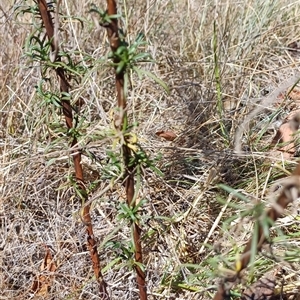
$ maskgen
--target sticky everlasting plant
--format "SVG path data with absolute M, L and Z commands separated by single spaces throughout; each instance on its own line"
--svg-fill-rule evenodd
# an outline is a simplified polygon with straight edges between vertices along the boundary
M 153 79 L 168 91 L 167 87 L 164 83 L 151 73 L 138 67 L 139 63 L 144 62 L 154 62 L 148 53 L 139 51 L 139 48 L 145 45 L 143 33 L 138 34 L 134 41 L 129 44 L 124 38 L 118 25 L 118 16 L 116 0 L 107 0 L 107 10 L 103 11 L 94 6 L 90 10 L 94 15 L 94 19 L 96 26 L 100 25 L 107 29 L 111 52 L 109 56 L 115 71 L 115 83 L 117 95 L 117 106 L 115 111 L 114 126 L 121 138 L 121 149 L 124 165 L 124 183 L 126 194 L 126 203 L 120 204 L 120 210 L 119 217 L 128 221 L 131 225 L 133 240 L 132 244 L 133 246 L 134 259 L 132 265 L 136 272 L 137 283 L 139 290 L 140 299 L 144 300 L 147 299 L 146 281 L 146 275 L 143 262 L 142 247 L 142 231 L 139 218 L 139 208 L 144 204 L 143 200 L 138 201 L 137 195 L 138 195 L 141 178 L 141 171 L 143 167 L 149 167 L 155 169 L 153 162 L 147 155 L 139 145 L 137 136 L 131 132 L 132 125 L 128 123 L 127 109 L 128 109 L 126 100 L 129 84 L 129 76 L 130 72 L 134 72 L 138 75 L 140 79 L 145 75 Z
M 70 84 L 68 78 L 82 75 L 83 69 L 76 66 L 67 52 L 60 51 L 59 46 L 59 11 L 61 0 L 57 1 L 55 9 L 49 6 L 45 0 L 38 0 L 37 5 L 23 10 L 23 12 L 32 12 L 37 20 L 41 19 L 40 27 L 37 28 L 29 39 L 28 49 L 26 54 L 35 61 L 39 62 L 42 68 L 43 75 L 49 70 L 54 69 L 59 80 L 59 88 L 54 91 L 44 90 L 42 80 L 37 87 L 37 92 L 46 106 L 52 105 L 62 111 L 66 125 L 65 129 L 61 128 L 60 130 L 65 133 L 68 138 L 71 156 L 72 156 L 75 170 L 75 178 L 72 180 L 74 189 L 77 195 L 82 202 L 82 210 L 81 214 L 82 220 L 86 228 L 87 240 L 87 246 L 89 250 L 95 277 L 99 288 L 99 295 L 104 299 L 110 299 L 106 290 L 106 285 L 102 276 L 96 241 L 94 237 L 93 228 L 90 212 L 91 204 L 86 204 L 88 197 L 88 193 L 84 181 L 81 153 L 78 147 L 78 137 L 81 135 L 79 126 L 80 122 L 78 113 L 71 104 Z M 45 28 L 47 39 L 43 38 L 44 27 Z

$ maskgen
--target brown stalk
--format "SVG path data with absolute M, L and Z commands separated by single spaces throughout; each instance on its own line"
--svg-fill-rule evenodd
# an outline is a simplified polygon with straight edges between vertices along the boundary
M 93 266 L 94 273 L 99 285 L 99 291 L 102 299 L 108 300 L 109 296 L 106 289 L 106 284 L 103 278 L 101 271 L 100 261 L 97 249 L 97 245 L 94 236 L 90 213 L 91 204 L 84 206 L 82 215 L 83 221 L 86 227 L 87 237 L 87 243 Z M 52 53 L 56 53 L 54 60 L 58 61 L 61 59 L 57 56 L 58 50 L 58 41 L 57 43 L 58 36 L 55 36 L 55 30 L 50 13 L 45 0 L 38 0 L 38 4 L 40 13 L 48 38 L 51 42 L 51 47 Z M 72 154 L 74 164 L 76 180 L 79 190 L 81 190 L 85 201 L 87 201 L 88 197 L 84 183 L 83 171 L 81 161 L 81 153 L 75 149 Z M 71 104 L 69 100 L 61 99 L 62 106 L 67 128 L 72 130 L 73 126 L 73 113 Z M 57 68 L 56 72 L 59 78 L 60 84 L 60 91 L 68 93 L 70 86 L 66 78 L 63 68 Z M 77 144 L 77 140 L 74 136 L 71 145 L 72 149 Z M 56 9 L 59 9 L 60 0 L 58 0 Z M 56 13 L 56 18 L 58 15 L 58 10 Z M 54 25 L 58 27 L 58 24 Z
M 278 218 L 282 217 L 283 212 L 287 205 L 297 198 L 300 194 L 300 164 L 299 162 L 291 177 L 287 179 L 283 190 L 279 196 L 276 203 L 267 213 L 268 218 L 269 218 L 275 222 Z M 253 236 L 248 242 L 245 248 L 241 257 L 239 271 L 236 275 L 228 277 L 221 283 L 217 292 L 215 295 L 214 300 L 222 300 L 227 298 L 229 292 L 229 289 L 225 287 L 227 281 L 231 286 L 235 280 L 240 276 L 240 272 L 247 267 L 251 257 L 251 247 L 253 240 Z M 258 242 L 256 248 L 257 252 L 261 250 L 262 246 L 266 239 L 262 226 L 259 223 L 258 228 Z
M 119 110 L 115 117 L 114 123 L 116 128 L 120 131 L 122 131 L 124 121 L 126 117 L 126 99 L 124 91 L 124 71 L 121 72 L 115 75 L 118 109 Z M 124 157 L 125 171 L 125 186 L 127 202 L 129 207 L 135 206 L 134 199 L 134 176 L 135 170 L 133 166 L 129 166 L 129 162 L 131 157 L 131 149 L 127 145 L 123 145 L 122 148 Z M 114 53 L 121 44 L 118 31 L 118 20 L 115 18 L 110 20 L 110 24 L 103 24 L 107 29 L 111 49 Z M 143 263 L 142 255 L 141 234 L 141 229 L 138 224 L 134 223 L 133 226 L 133 233 L 135 248 L 135 261 L 141 264 Z M 142 300 L 147 300 L 147 295 L 145 277 L 145 272 L 136 264 L 135 268 L 137 276 L 137 283 L 139 288 L 140 298 Z M 107 8 L 108 15 L 117 15 L 117 8 L 116 1 L 112 0 L 107 0 Z M 119 62 L 116 58 L 113 63 L 118 64 Z

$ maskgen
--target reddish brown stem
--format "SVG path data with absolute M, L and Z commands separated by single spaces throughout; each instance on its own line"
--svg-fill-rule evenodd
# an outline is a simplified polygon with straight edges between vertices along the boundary
M 132 207 L 136 203 L 133 203 L 134 193 L 134 172 L 133 168 L 128 167 L 126 174 L 127 177 L 125 182 L 125 186 L 127 198 L 127 202 L 128 206 Z M 137 223 L 133 223 L 133 235 L 135 247 L 135 261 L 142 264 L 143 262 L 142 252 L 141 235 L 141 229 Z M 137 265 L 135 265 L 135 268 L 137 276 L 137 283 L 139 288 L 140 294 L 140 299 L 144 300 L 147 299 L 146 285 L 145 280 L 145 272 Z M 124 159 L 129 158 L 130 153 L 128 153 L 131 150 L 125 146 L 123 148 L 124 153 L 127 153 L 127 154 Z M 127 163 L 128 166 L 128 160 Z
M 131 155 L 131 149 L 125 145 L 122 146 L 123 151 L 125 167 L 125 185 L 127 201 L 128 206 L 133 207 L 136 205 L 133 200 L 134 200 L 134 173 L 135 171 L 133 167 L 129 166 L 129 163 Z M 124 73 L 123 71 L 115 75 L 117 96 L 117 100 L 119 111 L 115 118 L 115 127 L 121 131 L 123 127 L 124 119 L 126 115 L 126 100 L 124 92 Z M 106 26 L 110 43 L 111 50 L 114 52 L 116 51 L 121 43 L 118 32 L 118 19 L 111 19 L 111 22 Z M 133 233 L 135 249 L 135 261 L 140 264 L 143 264 L 142 253 L 141 234 L 141 230 L 137 223 L 133 223 Z M 137 265 L 135 265 L 135 268 L 137 276 L 137 283 L 139 288 L 140 298 L 142 300 L 147 300 L 147 295 L 145 279 L 145 272 Z M 107 0 L 108 10 L 108 15 L 117 15 L 117 6 L 115 0 Z M 113 63 L 117 64 L 120 62 L 115 58 Z
M 97 280 L 99 284 L 99 290 L 101 298 L 105 300 L 109 300 L 109 296 L 106 289 L 106 284 L 102 276 L 99 257 L 96 242 L 94 238 L 93 230 L 90 213 L 90 205 L 86 205 L 83 209 L 83 220 L 86 227 L 87 237 L 87 243 L 91 258 L 93 266 L 94 273 Z M 58 53 L 57 45 L 53 42 L 54 30 L 52 19 L 45 0 L 38 0 L 38 4 L 40 12 L 46 31 L 49 40 L 51 40 L 51 45 L 52 51 Z M 82 192 L 82 196 L 84 197 L 86 202 L 88 198 L 84 183 L 83 171 L 81 161 L 81 153 L 76 150 L 71 153 L 72 155 L 74 164 L 75 172 L 76 179 L 78 187 Z M 65 118 L 67 128 L 72 130 L 73 126 L 73 114 L 72 107 L 69 100 L 61 100 L 63 114 Z M 66 78 L 63 68 L 57 68 L 56 71 L 60 81 L 60 91 L 65 93 L 69 93 L 69 88 L 70 86 Z M 77 140 L 74 136 L 71 145 L 72 148 L 77 145 Z M 59 57 L 55 59 L 59 61 Z

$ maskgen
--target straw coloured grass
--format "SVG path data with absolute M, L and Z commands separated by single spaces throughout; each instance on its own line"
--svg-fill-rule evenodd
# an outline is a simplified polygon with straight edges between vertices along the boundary
M 282 180 L 291 174 L 298 161 L 299 145 L 297 133 L 293 142 L 294 153 L 283 153 L 284 146 L 272 143 L 278 129 L 289 114 L 299 108 L 299 98 L 287 92 L 299 79 L 300 40 L 299 31 L 299 2 L 286 0 L 268 1 L 197 1 L 193 0 L 117 1 L 120 38 L 132 45 L 141 35 L 146 43 L 139 43 L 138 53 L 149 53 L 154 60 L 140 61 L 135 65 L 145 72 L 141 75 L 129 68 L 125 86 L 127 94 L 126 109 L 128 128 L 116 126 L 119 111 L 115 86 L 119 60 L 112 59 L 110 37 L 106 27 L 96 22 L 93 14 L 89 12 L 93 4 L 105 12 L 107 1 L 60 1 L 58 40 L 61 51 L 69 55 L 77 73 L 67 78 L 70 83 L 70 102 L 74 110 L 77 143 L 71 148 L 72 137 L 65 127 L 65 121 L 60 102 L 61 93 L 55 65 L 44 70 L 45 64 L 37 61 L 32 36 L 38 34 L 42 21 L 24 10 L 35 5 L 34 1 L 3 1 L 0 5 L 0 90 L 0 299 L 101 299 L 87 245 L 86 224 L 82 209 L 85 201 L 90 204 L 91 222 L 107 291 L 111 299 L 140 299 L 139 287 L 136 282 L 136 270 L 146 271 L 147 299 L 212 299 L 224 277 L 241 272 L 239 279 L 231 289 L 230 299 L 239 299 L 245 290 L 264 275 L 273 279 L 272 294 L 297 299 L 299 284 L 299 232 L 298 203 L 295 198 L 274 224 L 264 214 L 269 207 L 276 207 L 276 198 L 286 185 Z M 256 224 L 260 224 L 267 239 L 258 254 L 252 246 L 248 266 L 242 271 L 237 263 L 250 237 L 255 237 Z M 141 148 L 146 156 L 138 162 L 141 168 L 133 168 L 129 175 L 124 170 L 124 144 L 134 153 Z M 88 200 L 79 197 L 76 184 L 73 157 L 80 150 L 81 163 Z M 132 224 L 139 224 L 143 263 L 136 264 Z M 136 205 L 128 210 L 131 203 L 126 203 L 126 178 L 135 173 L 134 198 Z M 46 32 L 43 28 L 38 38 L 47 41 Z

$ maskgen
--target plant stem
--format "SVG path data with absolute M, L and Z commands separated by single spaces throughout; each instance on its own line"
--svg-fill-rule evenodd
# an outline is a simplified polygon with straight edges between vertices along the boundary
M 126 99 L 124 81 L 125 74 L 123 70 L 115 75 L 117 95 L 118 113 L 116 116 L 114 121 L 116 129 L 122 132 L 124 128 L 124 122 L 127 122 L 126 107 Z M 130 165 L 130 159 L 132 155 L 131 150 L 125 143 L 122 147 L 125 169 L 125 188 L 128 207 L 134 207 L 136 204 L 134 200 L 134 184 L 135 168 Z M 112 18 L 108 26 L 107 27 L 111 50 L 114 52 L 117 50 L 121 43 L 119 35 L 118 22 L 117 18 Z M 142 256 L 141 233 L 141 229 L 136 223 L 132 223 L 135 251 L 135 262 L 141 264 L 143 263 Z M 139 288 L 140 298 L 142 300 L 146 300 L 147 296 L 145 278 L 145 272 L 141 269 L 139 265 L 135 264 L 135 268 L 137 276 L 137 283 Z M 108 11 L 108 15 L 117 15 L 117 6 L 115 0 L 107 0 Z M 118 59 L 114 59 L 115 66 L 119 63 Z
M 83 220 L 86 227 L 87 237 L 87 243 L 93 266 L 94 273 L 99 285 L 99 292 L 102 299 L 109 300 L 109 296 L 106 289 L 106 284 L 102 276 L 99 257 L 96 242 L 94 238 L 93 230 L 90 213 L 91 204 L 90 204 L 83 207 Z M 52 41 L 51 47 L 53 53 L 58 53 L 58 43 L 54 43 L 54 27 L 50 13 L 47 8 L 47 4 L 45 0 L 38 0 L 38 4 L 41 16 L 46 29 L 47 35 L 49 40 Z M 84 183 L 83 171 L 81 161 L 81 153 L 75 149 L 72 153 L 75 171 L 76 182 L 84 200 L 87 201 L 88 197 Z M 61 99 L 63 115 L 64 115 L 68 130 L 73 129 L 73 116 L 72 107 L 69 100 Z M 61 93 L 68 93 L 70 86 L 66 78 L 64 68 L 57 68 L 56 72 L 59 78 L 60 84 L 60 89 Z M 77 145 L 77 138 L 74 136 L 71 143 L 71 148 Z M 60 60 L 60 57 L 55 57 L 56 62 Z M 54 25 L 58 27 L 58 24 Z

